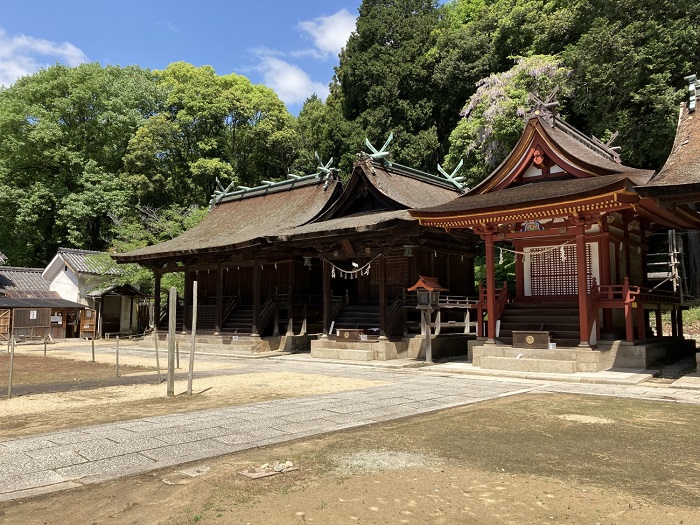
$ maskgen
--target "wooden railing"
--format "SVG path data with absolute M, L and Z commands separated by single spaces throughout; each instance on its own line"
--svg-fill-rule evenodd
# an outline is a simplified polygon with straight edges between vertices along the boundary
M 663 307 L 674 309 L 680 307 L 681 303 L 680 295 L 669 291 L 655 290 L 635 285 L 630 285 L 629 278 L 625 277 L 622 285 L 604 285 L 598 287 L 598 308 L 611 309 L 624 309 L 626 341 L 634 341 L 632 310 L 637 309 L 637 336 L 640 340 L 645 338 L 644 316 L 643 311 L 647 309 L 659 310 Z
M 390 305 L 387 310 L 387 334 L 393 334 L 395 329 L 400 325 L 404 325 L 404 317 L 405 313 L 404 308 L 404 298 L 399 294 Z
M 587 324 L 586 331 L 587 337 L 590 337 L 591 332 L 598 316 L 600 294 L 600 290 L 595 277 L 593 276 L 590 290 L 588 296 L 587 307 Z M 597 329 L 600 327 L 596 324 Z
M 346 303 L 346 296 L 345 295 L 341 296 L 333 296 L 332 299 L 330 311 L 330 317 L 329 321 L 333 322 L 337 317 Z
M 259 320 L 258 333 L 262 334 L 262 333 L 267 326 L 270 321 L 274 316 L 276 311 L 277 304 L 275 295 L 271 295 L 261 307 L 260 310 Z
M 487 313 L 487 308 L 488 292 L 486 287 L 480 282 L 478 290 L 478 302 L 473 306 L 477 311 L 477 317 L 476 321 L 477 325 L 477 334 L 484 337 L 483 326 L 484 314 Z M 496 323 L 501 317 L 509 298 L 507 283 L 508 282 L 504 281 L 502 287 L 494 289 L 495 295 L 495 311 L 492 319 L 489 318 L 489 322 L 493 322 L 495 327 Z
M 237 294 L 228 297 L 224 297 L 224 299 L 228 299 L 224 307 L 222 315 L 222 325 L 226 321 L 236 307 L 240 302 L 240 290 L 238 290 Z

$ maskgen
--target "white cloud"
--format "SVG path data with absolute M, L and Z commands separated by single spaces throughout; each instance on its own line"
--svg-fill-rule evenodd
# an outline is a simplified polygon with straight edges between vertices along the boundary
M 355 29 L 356 18 L 347 9 L 343 9 L 332 15 L 324 17 L 319 17 L 309 21 L 304 21 L 299 24 L 300 29 L 307 33 L 314 41 L 315 49 L 323 57 L 336 56 L 346 44 L 349 36 Z
M 8 35 L 4 29 L 0 27 L 0 85 L 8 86 L 15 82 L 19 77 L 32 74 L 41 69 L 49 66 L 56 62 L 64 63 L 69 66 L 75 66 L 88 61 L 88 57 L 77 47 L 67 42 L 57 43 L 20 34 L 12 36 Z
M 263 83 L 268 87 L 274 90 L 281 100 L 288 105 L 298 104 L 303 102 L 314 93 L 324 100 L 328 93 L 328 87 L 323 83 L 312 81 L 308 74 L 297 66 L 271 55 L 264 55 L 259 67 L 263 75 Z

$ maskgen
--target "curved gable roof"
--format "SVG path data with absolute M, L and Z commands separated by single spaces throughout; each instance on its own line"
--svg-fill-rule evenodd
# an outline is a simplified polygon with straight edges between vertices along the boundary
M 652 172 L 629 167 L 619 163 L 616 152 L 599 141 L 586 136 L 555 115 L 545 118 L 541 115 L 536 115 L 528 120 L 517 144 L 506 158 L 492 173 L 465 195 L 469 196 L 503 189 L 517 182 L 532 164 L 535 150 L 539 148 L 548 158 L 550 162 L 563 170 L 557 177 L 565 176 L 569 178 L 584 178 L 625 173 L 634 176 L 645 174 L 650 177 Z
M 644 196 L 657 197 L 677 203 L 691 203 L 700 201 L 700 119 L 696 113 L 689 111 L 688 104 L 682 103 L 680 109 L 676 135 L 672 149 L 662 169 L 645 185 L 638 188 L 638 192 Z
M 366 157 L 355 162 L 351 178 L 338 200 L 313 222 L 323 222 L 347 216 L 387 211 L 392 211 L 438 205 L 449 201 L 460 195 L 461 191 L 452 183 L 445 179 L 389 162 L 378 162 Z

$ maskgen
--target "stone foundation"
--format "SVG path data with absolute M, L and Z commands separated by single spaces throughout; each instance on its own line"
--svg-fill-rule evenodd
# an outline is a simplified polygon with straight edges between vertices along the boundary
M 645 369 L 660 359 L 681 357 L 695 352 L 695 340 L 674 338 L 664 338 L 659 340 L 636 343 L 630 343 L 623 341 L 600 341 L 595 348 L 572 348 L 538 349 L 517 348 L 502 344 L 486 344 L 482 339 L 471 345 L 471 356 L 473 365 L 485 369 L 511 371 L 557 373 L 596 372 L 613 368 Z

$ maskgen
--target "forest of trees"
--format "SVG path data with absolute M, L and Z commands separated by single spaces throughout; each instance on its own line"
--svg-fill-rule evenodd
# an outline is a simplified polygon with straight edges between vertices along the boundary
M 296 174 L 317 172 L 316 151 L 322 159 L 335 158 L 341 173 L 347 174 L 365 139 L 381 145 L 393 131 L 392 160 L 434 174 L 438 163 L 451 171 L 462 159 L 469 186 L 482 179 L 509 152 L 524 126 L 523 113 L 530 92 L 544 98 L 556 89 L 561 116 L 581 130 L 606 141 L 616 130 L 624 164 L 658 170 L 666 159 L 674 136 L 679 103 L 687 94 L 685 75 L 698 72 L 700 4 L 686 0 L 454 0 L 443 5 L 433 0 L 363 0 L 355 30 L 340 55 L 327 100 L 310 97 L 297 117 L 289 113 L 274 91 L 237 74 L 217 75 L 213 69 L 180 62 L 158 71 L 93 63 L 72 67 L 54 65 L 0 90 L 0 250 L 13 266 L 44 266 L 60 246 L 99 250 L 125 250 L 171 238 L 201 218 L 218 181 L 250 186 Z

